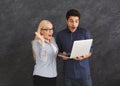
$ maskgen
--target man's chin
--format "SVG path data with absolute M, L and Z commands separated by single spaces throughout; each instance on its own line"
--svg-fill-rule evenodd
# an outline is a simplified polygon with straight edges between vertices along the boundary
M 76 28 L 72 28 L 71 31 L 72 32 L 76 31 Z

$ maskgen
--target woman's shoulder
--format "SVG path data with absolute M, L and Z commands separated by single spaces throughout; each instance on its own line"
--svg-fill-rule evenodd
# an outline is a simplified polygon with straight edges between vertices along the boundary
M 55 41 L 55 37 L 52 37 L 52 40 L 50 41 L 54 42 Z
M 41 43 L 41 40 L 34 39 L 33 41 L 32 39 L 32 44 L 39 43 Z

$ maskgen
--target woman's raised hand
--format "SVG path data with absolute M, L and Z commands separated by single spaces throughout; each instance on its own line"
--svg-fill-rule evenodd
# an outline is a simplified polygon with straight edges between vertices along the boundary
M 43 42 L 45 41 L 44 37 L 42 36 L 44 35 L 42 35 L 37 32 L 35 32 L 36 36 Z
M 44 42 L 45 40 L 43 36 L 44 35 L 42 35 L 37 32 L 35 32 L 36 36 L 42 41 L 42 46 L 44 47 L 45 46 Z

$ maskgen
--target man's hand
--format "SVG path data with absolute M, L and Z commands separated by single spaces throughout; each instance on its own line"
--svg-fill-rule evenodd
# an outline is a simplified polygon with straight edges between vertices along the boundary
M 92 54 L 90 52 L 89 54 L 83 56 L 79 56 L 72 59 L 76 60 L 83 60 L 90 57 Z
M 60 53 L 57 55 L 63 59 L 63 60 L 67 60 L 68 58 L 66 55 L 68 54 L 65 52 L 62 53 Z
M 84 56 L 81 56 L 73 58 L 75 60 L 83 60 L 84 58 Z

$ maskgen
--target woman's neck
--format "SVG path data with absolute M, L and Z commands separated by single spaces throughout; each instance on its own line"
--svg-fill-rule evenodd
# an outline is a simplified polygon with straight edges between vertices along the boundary
M 52 39 L 45 39 L 46 42 L 50 43 Z

